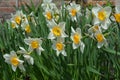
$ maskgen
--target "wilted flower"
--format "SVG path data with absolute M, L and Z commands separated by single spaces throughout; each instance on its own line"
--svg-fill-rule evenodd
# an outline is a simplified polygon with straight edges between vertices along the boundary
M 80 49 L 82 53 L 83 53 L 85 45 L 81 40 L 82 39 L 81 30 L 80 28 L 77 28 L 76 31 L 71 27 L 72 33 L 71 32 L 71 37 L 69 38 L 71 38 L 73 42 L 72 47 L 73 45 L 73 49 L 75 49 L 79 47 L 80 45 Z
M 88 29 L 88 33 L 92 36 L 90 37 L 94 37 L 94 34 L 99 31 L 101 32 L 101 27 L 99 25 L 96 25 L 92 26 L 92 27 Z
M 25 71 L 23 64 L 24 61 L 21 60 L 17 57 L 16 52 L 12 51 L 11 50 L 10 54 L 6 54 L 2 56 L 5 58 L 5 62 L 12 65 L 12 70 L 15 71 L 16 71 L 16 68 L 19 67 L 21 69 L 19 70 Z
M 72 21 L 77 21 L 77 20 L 76 16 L 81 14 L 79 13 L 81 12 L 79 12 L 81 7 L 79 7 L 81 6 L 77 4 L 73 1 L 74 2 L 70 3 L 71 4 L 67 6 L 67 10 L 68 10 L 70 15 L 72 19 Z
M 52 42 L 53 42 L 52 48 L 55 50 L 56 50 L 57 55 L 58 57 L 60 53 L 65 56 L 67 56 L 65 51 L 64 48 L 65 47 L 64 42 L 64 38 L 57 38 L 57 41 L 53 40 Z
M 29 39 L 24 39 L 24 41 L 28 46 L 29 44 L 29 49 L 28 49 L 30 52 L 34 50 L 35 48 L 36 50 L 39 56 L 40 54 L 41 56 L 41 52 L 44 51 L 44 50 L 41 45 L 42 45 L 42 41 L 41 38 L 27 38 Z
M 22 56 L 27 60 L 28 64 L 34 65 L 32 64 L 34 64 L 34 60 L 33 57 L 30 56 L 30 53 L 32 53 L 27 51 L 22 47 L 21 46 L 19 51 L 16 52 L 24 55 Z
M 94 18 L 93 23 L 95 24 L 93 25 L 100 24 L 102 25 L 100 26 L 104 29 L 108 29 L 109 24 L 110 26 L 111 20 L 110 22 L 109 17 L 111 13 L 111 7 L 107 6 L 108 7 L 104 7 L 104 8 L 99 5 L 97 7 L 93 7 L 92 11 Z
M 86 15 L 85 16 L 88 20 L 91 15 L 91 13 L 89 9 L 87 7 L 86 10 Z
M 64 38 L 67 37 L 67 36 L 64 31 L 65 31 L 65 22 L 61 22 L 58 24 L 53 21 L 52 21 L 48 23 L 48 27 L 50 28 L 50 32 L 48 36 L 48 39 L 55 39 L 56 37 L 60 37 Z

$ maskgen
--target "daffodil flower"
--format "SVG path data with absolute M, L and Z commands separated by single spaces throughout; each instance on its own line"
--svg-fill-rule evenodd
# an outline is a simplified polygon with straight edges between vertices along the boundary
M 80 15 L 80 9 L 81 9 L 80 5 L 76 4 L 73 0 L 72 4 L 71 2 L 70 5 L 67 6 L 67 10 L 68 10 L 70 15 L 72 19 L 72 21 L 77 21 L 77 20 L 76 16 L 79 15 Z
M 18 28 L 18 26 L 14 20 L 10 19 L 11 20 L 7 20 L 8 25 L 14 29 L 14 28 Z
M 85 16 L 88 20 L 91 15 L 91 13 L 89 9 L 87 7 L 86 10 L 86 15 Z
M 57 41 L 53 40 L 52 39 L 53 44 L 52 47 L 55 51 L 56 50 L 57 55 L 58 57 L 60 53 L 65 56 L 67 56 L 67 55 L 64 48 L 65 47 L 64 42 L 64 38 L 57 38 Z
M 60 11 L 57 7 L 55 8 L 54 9 L 53 17 L 56 22 L 59 20 L 60 16 L 61 9 Z
M 71 32 L 71 37 L 69 38 L 71 38 L 73 42 L 72 47 L 73 45 L 73 49 L 75 49 L 79 47 L 80 45 L 80 49 L 82 53 L 83 53 L 85 45 L 81 40 L 82 39 L 81 30 L 80 28 L 77 28 L 76 31 L 71 27 L 72 33 Z
M 45 12 L 42 14 L 47 18 L 45 19 L 49 21 L 50 20 L 52 20 L 53 16 L 52 10 L 51 10 L 48 8 L 46 8 Z
M 92 27 L 88 29 L 88 33 L 90 34 L 92 38 L 94 38 L 94 34 L 99 31 L 100 33 L 101 31 L 101 27 L 99 25 L 96 25 L 92 26 Z
M 24 39 L 24 41 L 28 46 L 29 44 L 29 48 L 28 51 L 30 51 L 30 52 L 34 50 L 35 49 L 37 51 L 38 55 L 41 55 L 41 52 L 44 51 L 44 50 L 41 45 L 42 45 L 42 41 L 41 38 L 27 38 L 29 39 Z
M 28 33 L 32 32 L 31 31 L 31 29 L 29 23 L 27 21 L 25 24 L 25 22 L 21 24 L 21 27 Z
M 21 23 L 23 14 L 22 11 L 17 11 L 16 14 L 13 15 L 12 13 L 12 20 L 14 20 L 19 26 Z
M 37 25 L 35 19 L 36 18 L 37 20 L 37 17 L 35 17 L 34 12 L 31 12 L 28 16 L 27 14 L 27 19 L 30 23 L 31 22 L 36 26 Z
M 120 5 L 117 5 L 115 8 L 115 14 L 114 15 L 116 22 L 120 23 Z
M 95 26 L 97 24 L 102 24 L 100 26 L 104 29 L 108 29 L 108 28 L 111 23 L 110 19 L 109 19 L 111 12 L 111 7 L 107 6 L 108 7 L 104 7 L 104 8 L 99 5 L 97 7 L 93 7 L 92 11 L 94 18 L 93 22 Z
M 33 65 L 34 64 L 34 60 L 33 57 L 30 56 L 30 53 L 32 53 L 27 51 L 22 47 L 21 46 L 19 51 L 16 52 L 22 54 L 23 54 L 23 56 L 28 63 L 29 64 Z
M 23 22 L 24 25 L 24 23 L 28 23 L 28 20 L 26 15 L 24 14 L 20 17 L 22 18 L 21 23 L 22 21 L 21 26 Z
M 67 37 L 67 36 L 64 31 L 65 31 L 65 22 L 61 22 L 58 24 L 53 21 L 49 22 L 47 23 L 49 24 L 47 24 L 50 29 L 50 32 L 48 36 L 48 39 L 54 39 L 58 37 L 62 37 L 63 38 Z
M 25 69 L 23 65 L 24 61 L 19 59 L 17 56 L 15 51 L 11 51 L 10 54 L 4 54 L 3 57 L 5 58 L 5 62 L 12 65 L 12 69 L 15 73 L 17 67 L 21 68 L 20 69 L 20 70 L 25 71 Z
M 48 8 L 52 9 L 56 7 L 56 6 L 53 2 L 52 4 L 52 0 L 43 0 L 43 3 L 41 5 L 44 10 L 47 8 Z
M 104 45 L 107 46 L 107 42 L 104 36 L 101 32 L 99 32 L 99 31 L 95 33 L 95 37 L 98 42 L 97 45 L 98 48 L 100 48 Z

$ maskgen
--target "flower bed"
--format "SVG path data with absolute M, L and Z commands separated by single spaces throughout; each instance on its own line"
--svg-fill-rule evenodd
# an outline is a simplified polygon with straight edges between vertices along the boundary
M 94 80 L 107 80 L 114 79 L 118 80 L 120 76 L 120 68 L 119 70 L 120 62 L 120 47 L 119 43 L 120 35 L 120 6 L 116 6 L 114 7 L 109 3 L 103 6 L 97 5 L 92 6 L 92 5 L 84 7 L 74 2 L 69 3 L 71 4 L 65 4 L 63 1 L 60 8 L 57 8 L 55 4 L 50 0 L 43 0 L 42 4 L 37 7 L 36 8 L 31 1 L 31 6 L 27 5 L 21 6 L 21 8 L 16 11 L 16 13 L 11 15 L 11 19 L 0 25 L 0 54 L 1 52 L 0 60 L 1 58 L 0 64 L 2 64 L 0 67 L 1 70 L 0 75 L 2 80 L 19 80 L 23 79 L 30 80 L 68 80 L 89 80 L 87 79 Z

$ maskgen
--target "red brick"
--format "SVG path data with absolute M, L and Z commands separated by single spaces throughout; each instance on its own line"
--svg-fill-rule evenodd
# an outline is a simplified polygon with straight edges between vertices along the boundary
M 1 1 L 0 3 L 0 7 L 12 7 L 16 5 L 16 2 L 12 1 L 8 2 L 9 1 Z
M 8 12 L 8 13 L 16 11 L 15 10 L 15 8 L 13 7 L 0 7 L 0 12 Z

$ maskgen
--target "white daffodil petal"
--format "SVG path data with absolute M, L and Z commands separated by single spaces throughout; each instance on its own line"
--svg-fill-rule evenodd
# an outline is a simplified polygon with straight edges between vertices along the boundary
M 106 38 L 104 41 L 104 46 L 107 47 L 108 47 L 108 44 Z
M 22 60 L 18 59 L 19 63 L 19 64 L 23 64 L 25 62 Z
M 12 65 L 12 69 L 15 73 L 17 67 Z
M 73 27 L 71 27 L 72 33 L 75 33 L 75 31 Z
M 41 47 L 40 46 L 37 50 L 38 55 L 41 55 L 41 52 L 45 50 Z
M 28 46 L 30 44 L 32 40 L 30 39 L 24 39 L 24 41 Z
M 100 48 L 105 44 L 102 42 L 98 42 L 97 45 L 98 48 Z
M 33 51 L 33 48 L 30 46 L 29 45 L 28 51 L 31 52 Z
M 82 41 L 80 44 L 80 49 L 83 54 L 84 50 L 85 45 Z
M 11 51 L 10 54 L 12 56 L 17 56 L 15 51 Z
M 30 57 L 30 61 L 29 59 L 31 65 L 35 64 L 34 63 L 34 61 L 33 57 Z
M 20 63 L 19 68 L 21 71 L 25 71 L 25 69 L 22 63 L 21 65 Z
M 76 5 L 77 12 L 78 11 L 80 10 L 80 5 Z
M 91 14 L 90 10 L 87 8 L 86 9 L 86 17 L 88 20 Z
M 8 54 L 4 54 L 3 57 L 5 58 L 5 62 L 9 64 L 10 64 L 10 55 Z
M 75 49 L 77 48 L 81 45 L 77 44 L 73 43 L 72 45 L 74 50 Z
M 108 28 L 111 23 L 112 22 L 108 19 L 106 19 L 106 21 L 101 24 L 101 27 L 106 30 L 107 28 L 108 30 Z
M 96 17 L 94 17 L 93 22 L 94 25 L 98 25 L 100 22 L 100 20 Z
M 57 25 L 60 26 L 64 31 L 65 29 L 65 22 L 61 22 Z
M 57 55 L 58 57 L 60 53 L 57 49 Z
M 61 37 L 66 38 L 64 37 L 68 37 L 68 36 L 64 31 L 61 36 Z
M 54 35 L 51 31 L 48 36 L 48 39 L 52 39 L 51 40 L 55 39 Z
M 115 8 L 116 13 L 120 13 L 120 5 L 117 5 Z
M 106 11 L 107 17 L 111 16 L 110 15 L 112 10 L 110 6 L 108 6 L 103 9 Z
M 112 16 L 109 18 L 113 21 L 117 21 L 116 20 L 114 16 Z
M 39 49 L 37 49 L 37 54 L 40 55 L 41 55 L 41 50 Z
M 97 17 L 98 13 L 98 11 L 102 8 L 100 7 L 93 7 L 92 10 L 93 16 Z
M 76 15 L 75 17 L 72 17 L 72 21 L 77 21 Z
M 67 7 L 67 8 L 70 12 L 71 7 L 69 4 Z
M 54 20 L 50 21 L 49 21 L 47 25 L 51 30 L 54 26 L 58 26 L 57 25 Z
M 81 29 L 79 28 L 77 28 L 76 31 L 78 33 L 81 35 Z
M 23 50 L 19 50 L 18 52 L 17 50 L 17 53 L 22 54 L 26 54 L 27 52 Z
M 9 54 L 5 54 L 2 56 L 6 59 L 10 59 L 10 55 Z
M 21 50 L 26 51 L 23 47 L 19 47 Z
M 25 55 L 27 54 L 23 55 L 23 56 L 26 60 L 30 59 L 30 55 Z
M 65 51 L 64 49 L 62 52 L 62 53 L 64 56 L 68 56 L 67 55 Z

